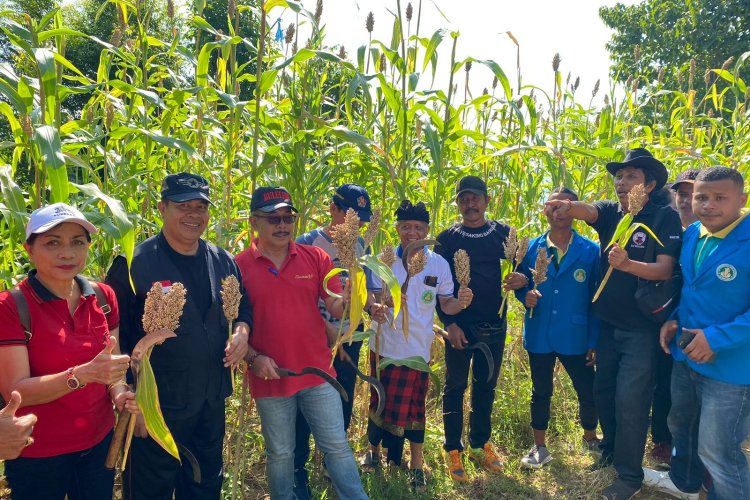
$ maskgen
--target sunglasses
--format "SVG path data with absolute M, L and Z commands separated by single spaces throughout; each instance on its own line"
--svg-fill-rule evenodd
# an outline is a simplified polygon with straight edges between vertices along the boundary
M 272 216 L 258 215 L 254 216 L 256 217 L 265 219 L 272 225 L 279 225 L 282 221 L 286 224 L 292 224 L 297 220 L 297 215 L 293 214 L 288 215 L 279 216 L 277 215 Z

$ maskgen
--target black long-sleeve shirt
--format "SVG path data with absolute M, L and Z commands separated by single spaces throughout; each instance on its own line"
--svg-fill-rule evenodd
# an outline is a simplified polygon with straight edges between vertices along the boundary
M 459 223 L 441 232 L 436 239 L 440 243 L 434 250 L 449 262 L 454 282 L 455 295 L 459 288 L 455 272 L 454 255 L 457 250 L 462 249 L 469 255 L 470 265 L 470 278 L 469 287 L 473 291 L 474 297 L 470 306 L 456 315 L 446 315 L 438 305 L 437 310 L 439 318 L 447 326 L 456 322 L 470 339 L 469 326 L 484 322 L 499 326 L 504 337 L 506 329 L 505 311 L 499 314 L 500 305 L 502 301 L 501 290 L 502 282 L 501 259 L 505 258 L 503 245 L 510 231 L 510 226 L 501 222 L 491 220 L 479 228 L 470 228 Z

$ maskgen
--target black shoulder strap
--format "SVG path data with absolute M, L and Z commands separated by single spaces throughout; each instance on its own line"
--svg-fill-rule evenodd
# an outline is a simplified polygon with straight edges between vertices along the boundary
M 654 237 L 650 237 L 646 244 L 646 248 L 644 254 L 644 262 L 650 263 L 655 260 L 655 248 L 656 242 Z M 653 223 L 653 227 L 649 228 L 656 234 L 660 227 L 662 221 L 664 217 L 666 207 L 658 207 L 657 212 L 654 218 Z
M 27 301 L 25 296 L 18 286 L 8 290 L 15 301 L 21 324 L 23 328 L 26 338 L 26 343 L 28 343 L 32 336 L 31 329 L 30 315 Z
M 107 302 L 106 297 L 98 283 L 91 281 L 90 280 L 90 284 L 95 293 L 97 300 L 97 305 L 101 308 L 105 315 L 109 314 L 111 312 L 111 308 Z
M 17 286 L 9 290 L 9 291 L 15 302 L 21 325 L 23 327 L 26 340 L 27 345 L 32 337 L 31 320 L 29 310 L 28 303 L 24 294 Z M 98 306 L 101 308 L 105 315 L 110 313 L 111 309 L 101 288 L 98 283 L 90 282 L 96 296 Z

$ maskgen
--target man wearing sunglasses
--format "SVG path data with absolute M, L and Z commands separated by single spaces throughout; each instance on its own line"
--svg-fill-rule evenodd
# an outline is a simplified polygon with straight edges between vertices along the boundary
M 256 311 L 247 362 L 251 369 L 250 380 L 251 391 L 259 412 L 266 449 L 266 473 L 271 499 L 293 499 L 294 473 L 295 427 L 296 414 L 299 409 L 308 423 L 319 449 L 323 452 L 327 468 L 338 496 L 347 499 L 366 499 L 354 457 L 346 437 L 341 398 L 334 388 L 318 377 L 310 375 L 280 378 L 276 369 L 281 367 L 298 372 L 307 367 L 315 367 L 334 377 L 325 323 L 318 308 L 319 299 L 324 302 L 328 312 L 335 318 L 341 318 L 344 307 L 344 299 L 328 295 L 323 285 L 324 278 L 333 267 L 332 259 L 319 247 L 297 244 L 292 240 L 297 211 L 287 190 L 282 187 L 259 187 L 252 194 L 250 223 L 257 236 L 248 248 L 237 256 L 251 306 Z M 342 293 L 343 287 L 339 280 L 332 279 L 327 284 L 334 293 Z

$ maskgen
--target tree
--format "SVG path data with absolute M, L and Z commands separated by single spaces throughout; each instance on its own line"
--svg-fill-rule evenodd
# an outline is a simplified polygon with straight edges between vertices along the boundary
M 603 22 L 616 32 L 606 45 L 613 63 L 610 74 L 621 82 L 637 78 L 638 87 L 662 82 L 667 88 L 678 89 L 690 84 L 695 88 L 706 80 L 707 87 L 715 77 L 705 71 L 720 68 L 731 57 L 737 58 L 750 48 L 750 0 L 644 0 L 629 7 L 619 3 L 611 7 L 601 7 L 599 13 Z M 747 82 L 750 75 L 750 68 L 746 66 L 740 76 Z M 691 59 L 696 60 L 691 71 Z

